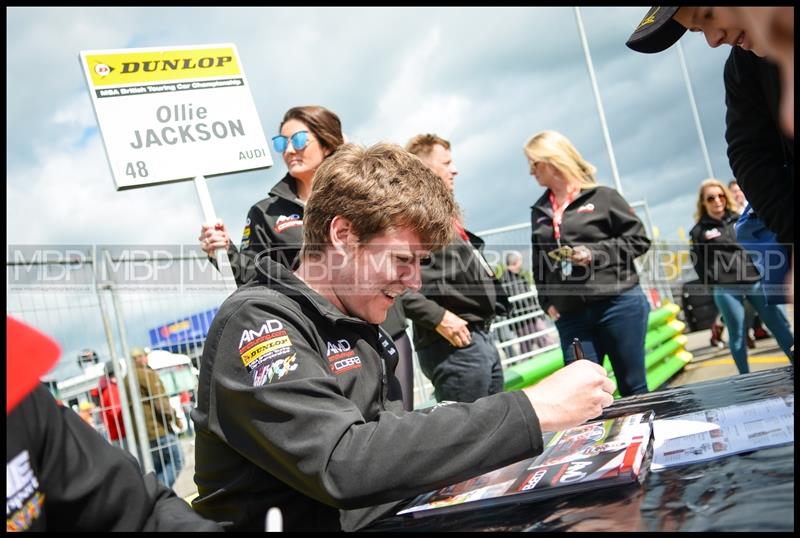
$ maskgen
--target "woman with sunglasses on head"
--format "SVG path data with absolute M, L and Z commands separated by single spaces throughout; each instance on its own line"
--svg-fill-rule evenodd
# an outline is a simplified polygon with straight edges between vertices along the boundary
M 569 364 L 578 359 L 572 345 L 574 339 L 579 339 L 585 358 L 602 365 L 604 356 L 608 354 L 621 396 L 640 394 L 648 392 L 644 359 L 644 343 L 650 306 L 640 286 L 634 260 L 648 251 L 650 244 L 642 224 L 628 204 L 616 190 L 596 184 L 595 167 L 586 161 L 564 135 L 554 131 L 545 131 L 532 136 L 524 146 L 531 174 L 546 190 L 532 207 L 532 270 L 541 306 L 556 323 L 565 363 Z
M 734 225 L 739 216 L 733 209 L 732 196 L 722 182 L 716 179 L 705 179 L 700 186 L 695 217 L 697 222 L 690 232 L 694 267 L 701 281 L 712 288 L 714 300 L 723 318 L 729 333 L 729 344 L 733 358 L 740 373 L 748 373 L 744 298 L 752 304 L 787 356 L 793 361 L 793 336 L 787 320 L 777 305 L 767 303 L 762 283 L 762 276 L 747 252 L 737 241 Z
M 285 114 L 279 129 L 280 134 L 272 138 L 274 150 L 281 154 L 288 170 L 287 174 L 270 190 L 268 197 L 256 203 L 249 210 L 243 233 L 240 252 L 232 244 L 227 230 L 221 219 L 212 224 L 203 223 L 199 240 L 203 251 L 213 259 L 215 249 L 227 248 L 237 285 L 241 285 L 253 279 L 256 273 L 255 257 L 265 251 L 273 259 L 289 267 L 294 264 L 302 241 L 304 208 L 311 191 L 314 173 L 323 161 L 345 142 L 340 120 L 336 114 L 321 106 L 302 106 L 289 109 Z

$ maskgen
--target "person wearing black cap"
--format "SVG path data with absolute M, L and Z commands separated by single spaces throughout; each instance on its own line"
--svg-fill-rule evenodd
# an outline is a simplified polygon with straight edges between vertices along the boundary
M 60 354 L 58 345 L 40 332 L 7 315 L 7 531 L 222 531 L 219 525 L 200 516 L 170 489 L 160 483 L 152 472 L 143 476 L 135 459 L 128 453 L 108 443 L 73 411 L 58 404 L 39 379 L 53 366 Z
M 744 194 L 766 226 L 777 234 L 780 244 L 794 244 L 794 218 L 793 141 L 782 134 L 779 108 L 781 88 L 777 66 L 763 57 L 768 54 L 784 63 L 760 32 L 747 30 L 754 26 L 744 18 L 729 16 L 737 9 L 721 7 L 651 7 L 626 43 L 629 48 L 642 53 L 655 53 L 670 48 L 686 31 L 703 32 L 710 47 L 727 44 L 733 47 L 725 66 L 724 75 L 726 94 L 726 136 L 730 166 Z M 784 129 L 786 133 L 793 137 L 793 130 Z M 785 78 L 788 70 L 784 68 Z

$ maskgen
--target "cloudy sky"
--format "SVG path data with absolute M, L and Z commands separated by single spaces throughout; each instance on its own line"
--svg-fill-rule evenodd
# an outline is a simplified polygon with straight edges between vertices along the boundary
M 236 43 L 267 138 L 275 135 L 283 113 L 291 106 L 320 103 L 339 114 L 349 140 L 368 145 L 383 140 L 402 144 L 418 132 L 435 132 L 451 141 L 457 168 L 456 195 L 471 230 L 477 231 L 529 221 L 529 207 L 543 192 L 530 175 L 521 147 L 532 134 L 550 129 L 564 133 L 597 169 L 600 183 L 615 186 L 573 8 L 29 8 L 7 7 L 7 245 L 195 244 L 203 215 L 192 182 L 116 192 L 77 54 L 84 50 Z M 654 55 L 637 54 L 623 45 L 646 11 L 645 7 L 614 8 L 585 8 L 581 11 L 624 195 L 629 202 L 646 201 L 663 238 L 676 240 L 678 227 L 690 228 L 698 183 L 708 176 L 676 48 Z M 731 179 L 725 151 L 723 67 L 729 48 L 709 49 L 701 35 L 688 34 L 681 40 L 715 177 Z M 280 156 L 272 154 L 275 165 L 270 169 L 211 178 L 208 184 L 217 214 L 225 220 L 237 240 L 248 210 L 286 171 Z

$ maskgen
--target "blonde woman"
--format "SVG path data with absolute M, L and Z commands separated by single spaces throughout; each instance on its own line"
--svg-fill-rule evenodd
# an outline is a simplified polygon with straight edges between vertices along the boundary
M 745 312 L 744 302 L 745 298 L 752 304 L 787 356 L 792 360 L 793 337 L 787 319 L 776 305 L 767 304 L 759 271 L 745 250 L 737 241 L 734 225 L 739 216 L 733 209 L 733 197 L 723 183 L 716 179 L 707 179 L 702 182 L 699 190 L 695 217 L 697 221 L 691 232 L 693 265 L 701 281 L 712 288 L 714 300 L 728 330 L 730 349 L 739 372 L 748 374 L 749 368 L 747 360 Z
M 594 176 L 596 168 L 586 161 L 566 137 L 556 131 L 544 131 L 530 138 L 523 148 L 532 174 L 545 191 L 532 207 L 533 274 L 542 307 L 556 323 L 566 365 L 576 360 L 572 344 L 576 337 L 581 342 L 585 358 L 602 365 L 604 355 L 610 358 L 620 392 L 624 396 L 648 392 L 644 361 L 644 345 L 649 305 L 640 287 L 634 261 L 651 247 L 644 227 L 628 204 L 616 190 L 597 184 Z

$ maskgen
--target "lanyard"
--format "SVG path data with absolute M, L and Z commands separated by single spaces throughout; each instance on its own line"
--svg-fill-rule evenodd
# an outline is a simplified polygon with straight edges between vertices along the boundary
M 560 228 L 564 212 L 569 204 L 574 200 L 575 193 L 568 193 L 566 200 L 561 207 L 557 206 L 554 193 L 550 190 L 549 194 L 549 198 L 553 212 L 553 220 L 552 218 L 554 233 L 554 237 L 560 246 Z
M 454 218 L 453 222 L 455 228 L 459 235 L 464 241 L 469 242 L 469 238 L 465 230 L 458 220 Z

